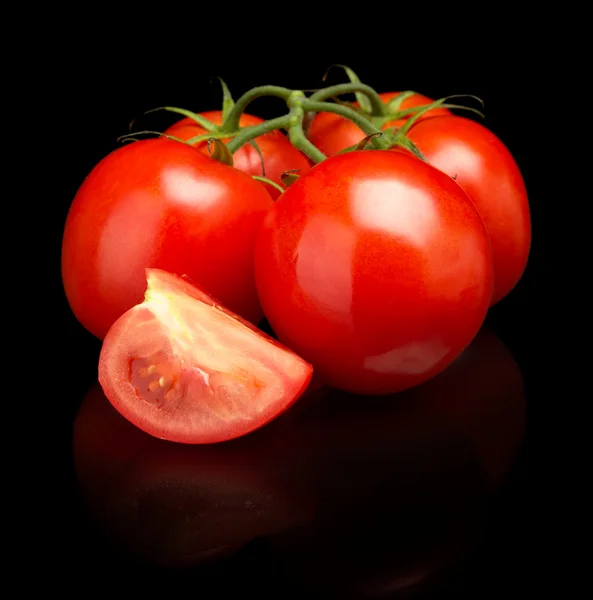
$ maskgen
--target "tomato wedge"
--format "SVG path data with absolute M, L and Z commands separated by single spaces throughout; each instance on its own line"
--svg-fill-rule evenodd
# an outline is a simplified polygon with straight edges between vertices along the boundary
M 108 399 L 121 414 L 138 427 L 153 436 L 171 441 L 192 444 L 215 443 L 239 437 L 261 427 L 287 409 L 305 390 L 312 376 L 312 367 L 300 357 L 219 304 L 185 277 L 180 277 L 159 269 L 146 269 L 147 287 L 144 301 L 123 314 L 110 329 L 103 343 L 99 363 L 99 381 Z

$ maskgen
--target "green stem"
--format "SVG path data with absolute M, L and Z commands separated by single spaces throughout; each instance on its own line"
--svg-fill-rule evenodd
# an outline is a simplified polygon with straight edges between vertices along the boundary
M 213 131 L 195 136 L 186 140 L 185 143 L 192 146 L 200 142 L 209 140 L 213 138 L 218 139 L 223 139 L 227 138 L 232 137 L 230 134 L 217 131 Z
M 303 129 L 302 121 L 298 121 L 293 124 L 288 131 L 289 139 L 294 146 L 316 163 L 318 163 L 326 159 L 326 155 L 322 152 L 311 142 L 307 138 Z
M 431 104 L 425 105 L 417 112 L 411 117 L 399 128 L 397 133 L 398 137 L 405 136 L 411 128 L 420 118 L 424 114 L 430 110 L 437 108 L 446 102 L 447 98 L 442 99 L 438 100 Z
M 285 189 L 277 183 L 265 177 L 261 176 L 252 175 L 252 178 L 263 183 L 266 183 L 271 186 L 278 190 L 281 194 L 282 193 L 286 190 Z
M 389 101 L 386 106 L 386 114 L 390 114 L 398 111 L 403 103 L 406 99 L 416 95 L 416 92 L 409 90 L 400 92 L 400 93 Z
M 377 92 L 371 87 L 365 84 L 359 83 L 347 83 L 327 87 L 317 91 L 310 96 L 308 100 L 315 101 L 323 101 L 332 97 L 350 93 L 363 93 L 369 99 L 371 107 L 371 116 L 381 116 L 385 115 L 385 105 Z
M 185 144 L 186 142 L 175 136 L 161 132 L 150 130 L 144 130 L 142 131 L 134 132 L 122 135 L 117 138 L 117 141 L 131 141 L 129 140 L 138 141 L 132 136 L 141 135 L 154 135 L 179 142 Z
M 274 96 L 279 97 L 287 101 L 293 90 L 278 86 L 270 86 L 264 86 L 256 87 L 248 91 L 238 99 L 219 130 L 226 132 L 231 132 L 236 131 L 239 127 L 240 117 L 250 103 L 256 99 L 265 96 Z
M 374 135 L 378 134 L 380 135 L 369 140 L 376 148 L 382 149 L 387 146 L 380 136 L 382 135 L 382 131 L 379 129 L 370 121 L 366 117 L 347 107 L 327 102 L 319 102 L 308 99 L 303 102 L 302 106 L 305 111 L 320 112 L 331 112 L 347 118 L 353 122 L 367 135 Z
M 416 113 L 428 107 L 429 109 L 434 108 L 433 104 L 425 104 L 401 110 L 375 121 L 376 124 L 383 125 L 388 122 L 400 119 Z M 482 118 L 485 118 L 484 113 L 476 108 L 458 104 L 444 103 L 439 105 L 439 108 L 465 110 L 476 114 Z
M 287 102 L 290 109 L 289 115 L 290 121 L 290 125 L 288 131 L 289 140 L 295 147 L 316 163 L 323 161 L 327 158 L 314 144 L 307 139 L 303 126 L 306 112 L 305 114 L 304 104 L 306 100 L 304 92 L 295 90 L 290 96 Z
M 147 114 L 158 111 L 162 110 L 179 114 L 189 118 L 208 131 L 214 131 L 218 129 L 218 126 L 212 122 L 201 115 L 200 115 L 188 110 L 175 107 L 165 106 L 152 109 L 145 112 Z
M 257 125 L 249 126 L 241 129 L 240 133 L 238 134 L 227 144 L 228 148 L 233 154 L 245 144 L 258 137 L 275 130 L 280 129 L 288 129 L 292 123 L 292 119 L 291 115 L 287 115 L 269 120 Z

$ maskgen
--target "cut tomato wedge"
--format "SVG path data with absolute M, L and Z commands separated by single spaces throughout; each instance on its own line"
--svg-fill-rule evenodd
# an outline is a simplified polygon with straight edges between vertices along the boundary
M 146 269 L 147 287 L 144 301 L 129 310 L 114 323 L 104 340 L 99 361 L 99 381 L 108 399 L 121 414 L 140 429 L 158 438 L 189 444 L 215 443 L 239 437 L 259 428 L 286 410 L 305 390 L 312 376 L 312 366 L 287 348 L 219 304 L 189 280 L 158 269 Z

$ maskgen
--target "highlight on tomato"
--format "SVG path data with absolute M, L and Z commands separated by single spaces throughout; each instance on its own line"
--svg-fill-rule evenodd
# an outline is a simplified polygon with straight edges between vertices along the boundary
M 145 268 L 158 268 L 180 275 L 186 274 L 206 291 L 230 309 L 256 325 L 263 317 L 254 282 L 252 255 L 256 232 L 273 201 L 264 187 L 245 173 L 207 157 L 187 144 L 159 137 L 130 143 L 115 150 L 96 165 L 79 188 L 68 213 L 63 236 L 61 267 L 65 293 L 73 313 L 84 327 L 102 340 L 109 328 L 123 313 L 141 301 L 145 288 Z
M 255 274 L 257 287 L 264 312 L 278 338 L 313 365 L 316 372 L 326 384 L 349 392 L 381 394 L 391 393 L 412 387 L 436 375 L 452 362 L 472 340 L 484 321 L 492 296 L 492 258 L 487 231 L 472 201 L 454 179 L 423 161 L 403 153 L 369 150 L 344 153 L 324 160 L 288 188 L 267 215 L 259 231 L 255 248 Z
M 251 143 L 243 146 L 233 154 L 233 167 L 250 175 L 263 176 L 283 187 L 282 174 L 293 170 L 302 175 L 311 168 L 311 163 L 308 158 L 295 147 L 281 131 L 275 130 L 258 137 L 254 140 L 260 152 Z M 201 135 L 208 134 L 206 130 L 190 117 L 185 117 L 169 127 L 164 133 L 185 141 Z M 244 127 L 261 124 L 265 121 L 259 117 L 246 113 L 242 113 L 239 122 L 240 127 Z M 222 125 L 222 111 L 205 111 L 199 114 L 217 125 Z M 208 140 L 201 140 L 192 145 L 205 154 L 209 155 Z M 265 182 L 261 183 L 275 200 L 280 195 L 281 191 Z
M 334 113 L 326 112 L 320 112 L 313 118 L 307 134 L 308 139 L 327 156 L 332 156 L 344 149 L 355 145 L 365 138 L 366 134 L 352 121 Z M 422 94 L 415 93 L 404 96 L 396 109 L 401 110 L 432 104 L 434 100 Z M 444 107 L 438 107 L 431 109 L 419 116 L 419 121 L 435 116 L 448 115 L 452 114 L 450 110 Z M 382 130 L 401 126 L 409 117 L 386 120 L 381 126 Z M 378 95 L 386 105 L 397 98 L 402 92 L 383 92 Z M 359 106 L 355 101 L 354 105 Z
M 307 362 L 217 302 L 188 280 L 158 269 L 146 269 L 147 286 L 144 301 L 124 313 L 110 329 L 103 343 L 99 363 L 99 380 L 108 399 L 121 414 L 140 429 L 158 438 L 189 444 L 215 443 L 240 437 L 263 426 L 283 412 L 302 394 L 311 379 L 312 369 Z
M 491 305 L 495 304 L 507 295 L 521 279 L 527 265 L 531 243 L 531 222 L 527 191 L 522 175 L 516 162 L 510 151 L 498 137 L 482 124 L 464 117 L 450 115 L 421 120 L 413 125 L 407 134 L 408 138 L 415 143 L 430 164 L 453 177 L 473 201 L 485 224 L 491 242 L 494 265 L 494 287 Z

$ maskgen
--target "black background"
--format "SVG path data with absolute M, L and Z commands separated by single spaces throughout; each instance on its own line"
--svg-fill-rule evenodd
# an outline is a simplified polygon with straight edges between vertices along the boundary
M 51 233 L 50 298 L 56 303 L 50 325 L 60 346 L 59 367 L 68 366 L 57 408 L 52 408 L 57 442 L 63 462 L 54 463 L 50 476 L 58 513 L 41 517 L 49 520 L 53 534 L 44 539 L 46 562 L 86 567 L 86 574 L 108 583 L 117 566 L 86 528 L 75 493 L 74 477 L 69 460 L 70 431 L 77 408 L 94 379 L 100 344 L 73 318 L 63 294 L 59 272 L 61 234 L 69 206 L 80 183 L 98 161 L 118 146 L 117 137 L 128 132 L 128 124 L 151 108 L 170 104 L 198 112 L 219 107 L 220 91 L 216 76 L 224 78 L 235 98 L 254 85 L 275 84 L 297 89 L 316 88 L 330 64 L 348 64 L 363 80 L 379 91 L 413 89 L 433 98 L 460 93 L 474 94 L 484 100 L 485 124 L 509 147 L 526 180 L 532 210 L 533 244 L 526 273 L 514 292 L 491 311 L 488 320 L 521 365 L 528 394 L 529 420 L 525 446 L 509 482 L 500 495 L 499 507 L 474 560 L 463 573 L 458 574 L 445 593 L 483 598 L 532 591 L 548 585 L 547 579 L 563 552 L 550 541 L 555 527 L 550 518 L 543 522 L 540 514 L 549 504 L 549 490 L 555 487 L 547 462 L 546 430 L 554 384 L 542 375 L 546 362 L 546 346 L 541 325 L 546 306 L 541 299 L 546 280 L 547 262 L 554 241 L 550 232 L 551 196 L 538 158 L 542 151 L 537 133 L 541 125 L 539 108 L 530 105 L 542 86 L 544 40 L 524 41 L 521 26 L 498 28 L 493 36 L 464 37 L 460 23 L 442 42 L 430 44 L 411 34 L 398 44 L 372 27 L 368 33 L 350 32 L 339 43 L 314 41 L 329 32 L 302 24 L 304 35 L 295 37 L 282 26 L 257 35 L 241 36 L 237 31 L 222 35 L 193 35 L 191 24 L 177 14 L 173 41 L 158 42 L 159 28 L 155 22 L 150 32 L 136 30 L 131 22 L 117 34 L 64 33 L 63 43 L 46 56 L 46 70 L 51 70 L 52 112 L 56 136 L 51 152 L 57 166 L 52 175 L 52 205 L 46 227 Z M 261 100 L 253 104 L 250 111 L 264 117 L 277 116 L 282 108 L 279 100 Z M 176 118 L 162 113 L 140 120 L 148 129 L 165 127 Z M 347 80 L 336 69 L 327 80 L 335 84 Z M 57 558 L 52 546 L 61 539 L 61 550 Z M 277 586 L 278 598 L 289 591 Z

